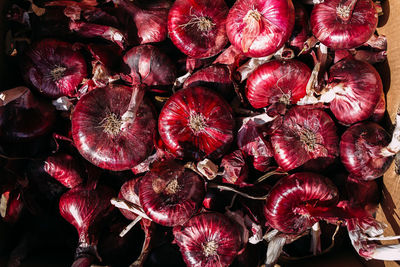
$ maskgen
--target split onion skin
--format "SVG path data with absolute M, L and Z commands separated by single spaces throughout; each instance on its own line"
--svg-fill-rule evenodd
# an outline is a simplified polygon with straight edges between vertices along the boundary
M 291 0 L 237 0 L 232 8 L 230 9 L 226 24 L 228 37 L 231 43 L 245 55 L 249 57 L 264 57 L 272 54 L 279 50 L 290 38 L 294 26 L 295 18 L 295 13 L 293 4 Z M 253 21 L 254 25 L 251 25 L 245 22 L 246 15 L 252 10 L 257 10 L 261 16 L 259 22 Z
M 57 98 L 63 96 L 73 96 L 76 94 L 77 88 L 82 81 L 87 75 L 87 66 L 83 55 L 78 51 L 74 51 L 71 44 L 61 41 L 53 39 L 44 39 L 33 46 L 31 50 L 27 52 L 22 68 L 24 73 L 24 78 L 26 82 L 32 85 L 42 94 L 51 98 Z
M 388 169 L 393 161 L 394 157 L 384 157 L 380 155 L 381 149 L 389 144 L 391 140 L 390 135 L 379 125 L 373 122 L 362 122 L 352 126 L 345 131 L 340 140 L 340 156 L 343 164 L 352 175 L 352 177 L 361 180 L 370 180 L 375 179 L 383 175 Z
M 275 60 L 266 63 L 257 68 L 249 77 L 247 81 L 245 94 L 251 105 L 255 108 L 263 108 L 275 103 L 284 101 L 287 104 L 295 104 L 306 95 L 306 86 L 311 75 L 311 71 L 307 65 L 299 61 L 294 60 L 281 61 Z
M 228 38 L 226 34 L 226 26 L 225 28 L 226 19 L 229 10 L 224 0 L 176 0 L 170 10 L 168 16 L 168 30 L 169 36 L 177 48 L 185 54 L 193 58 L 206 58 L 211 57 L 221 52 L 228 42 Z M 205 18 L 204 24 L 197 23 L 199 19 Z
M 330 104 L 330 108 L 335 117 L 341 124 L 348 125 L 370 118 L 373 114 L 381 98 L 383 91 L 382 81 L 379 74 L 372 65 L 366 62 L 350 59 L 344 59 L 332 66 L 329 71 L 329 78 L 328 87 L 334 87 L 335 85 L 342 84 L 345 88 L 345 93 L 337 94 Z
M 139 185 L 139 197 L 141 205 L 146 214 L 156 223 L 166 226 L 171 226 L 182 225 L 194 215 L 201 206 L 205 193 L 205 185 L 202 179 L 199 175 L 180 164 L 174 161 L 165 161 L 153 165 L 152 169 L 143 177 Z
M 110 170 L 117 171 L 127 170 L 135 166 L 148 157 L 154 148 L 153 139 L 156 129 L 156 120 L 152 105 L 145 98 L 142 102 L 136 115 L 136 119 L 127 127 L 116 132 L 106 132 L 107 117 L 111 125 L 113 122 L 117 124 L 121 122 L 112 120 L 113 115 L 115 119 L 120 120 L 123 114 L 127 111 L 133 88 L 121 85 L 111 85 L 106 87 L 97 89 L 90 92 L 83 96 L 78 102 L 72 115 L 72 136 L 75 144 L 80 154 L 90 162 L 98 167 Z
M 375 31 L 378 21 L 378 15 L 374 3 L 370 0 L 358 0 L 355 5 L 349 19 L 346 21 L 337 15 L 337 10 L 341 3 L 346 2 L 342 0 L 330 0 L 320 4 L 315 5 L 311 14 L 310 20 L 312 31 L 315 37 L 325 45 L 333 49 L 349 49 L 357 47 L 368 41 Z
M 284 118 L 281 126 L 275 131 L 271 137 L 271 142 L 275 152 L 274 156 L 276 161 L 280 167 L 287 171 L 294 169 L 306 163 L 311 160 L 322 158 L 336 158 L 339 154 L 339 139 L 336 133 L 336 127 L 334 122 L 325 111 L 316 109 L 309 109 L 301 107 L 294 107 L 287 112 Z
M 175 227 L 173 231 L 176 242 L 180 248 L 184 260 L 187 266 L 198 267 L 206 267 L 219 266 L 223 267 L 228 266 L 232 263 L 238 252 L 241 248 L 241 235 L 237 225 L 234 223 L 224 215 L 219 213 L 202 213 L 190 219 L 185 225 Z
M 327 178 L 318 174 L 307 172 L 300 172 L 280 179 L 271 190 L 265 203 L 263 211 L 268 224 L 272 227 L 284 233 L 295 234 L 301 233 L 310 228 L 319 220 L 307 214 L 301 214 L 300 209 L 307 206 L 320 207 L 328 207 L 336 205 L 339 199 L 339 192 L 332 182 Z
M 171 96 L 164 106 L 160 113 L 158 124 L 159 133 L 162 140 L 168 149 L 179 158 L 190 158 L 199 159 L 209 156 L 215 158 L 221 157 L 229 147 L 234 138 L 235 123 L 231 109 L 228 103 L 219 95 L 210 89 L 197 86 L 183 89 Z

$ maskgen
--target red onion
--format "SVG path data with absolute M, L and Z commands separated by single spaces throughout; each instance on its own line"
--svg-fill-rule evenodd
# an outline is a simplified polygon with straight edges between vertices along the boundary
M 301 62 L 296 60 L 280 61 L 275 60 L 266 63 L 257 68 L 250 76 L 247 81 L 246 88 L 246 96 L 250 103 L 255 108 L 262 108 L 278 102 L 283 103 L 287 105 L 294 104 L 306 95 L 306 86 L 311 75 L 311 71 L 308 66 Z
M 314 208 L 336 206 L 339 198 L 339 192 L 332 182 L 326 177 L 313 173 L 303 172 L 290 175 L 280 179 L 271 190 L 267 198 L 264 208 L 264 214 L 267 221 L 270 226 L 284 233 L 300 233 L 308 229 L 319 220 L 308 213 L 308 211 Z
M 393 156 L 385 157 L 381 154 L 381 150 L 390 143 L 390 136 L 382 127 L 375 123 L 371 122 L 363 122 L 354 125 L 347 129 L 340 139 L 340 154 L 342 163 L 351 174 L 354 177 L 361 180 L 371 180 L 379 177 L 383 175 L 389 167 L 393 160 Z
M 133 84 L 144 84 L 151 87 L 170 85 L 174 83 L 176 75 L 176 70 L 174 65 L 167 55 L 157 48 L 151 45 L 140 45 L 131 49 L 124 55 L 123 59 L 130 69 L 130 76 L 125 75 L 121 76 L 124 80 Z
M 211 65 L 211 66 L 201 69 L 193 74 L 184 82 L 183 87 L 196 86 L 202 86 L 207 87 L 213 89 L 223 96 L 228 100 L 232 99 L 235 91 L 232 81 L 230 77 L 230 72 L 227 66 L 223 65 Z
M 81 166 L 77 160 L 68 154 L 63 153 L 59 153 L 52 156 L 47 157 L 45 161 L 43 162 L 44 164 L 43 168 L 45 172 L 54 178 L 66 187 L 71 188 L 75 187 L 83 182 L 82 177 L 83 170 Z
M 137 205 L 140 206 L 139 193 L 139 183 L 137 179 L 133 179 L 124 183 L 121 187 L 118 197 L 125 200 L 129 201 L 129 202 Z M 138 214 L 132 212 L 122 208 L 119 208 L 120 212 L 129 220 L 135 220 L 138 216 Z
M 373 66 L 366 62 L 345 58 L 332 66 L 329 72 L 329 80 L 327 86 L 323 89 L 320 99 L 315 101 L 303 101 L 303 98 L 299 103 L 312 103 L 321 102 L 330 103 L 330 109 L 340 123 L 345 125 L 349 125 L 369 118 L 374 112 L 380 100 L 383 90 L 382 82 L 380 76 Z
M 264 172 L 268 171 L 271 167 L 272 162 L 273 160 L 274 152 L 269 139 L 263 135 L 262 131 L 256 123 L 251 120 L 247 120 L 249 121 L 243 123 L 237 134 L 237 144 L 239 148 L 243 153 L 246 157 L 250 157 L 252 160 L 253 167 L 257 170 Z
M 122 8 L 132 16 L 137 28 L 140 44 L 152 43 L 156 42 L 160 42 L 166 39 L 167 35 L 167 21 L 169 9 L 171 5 L 168 1 L 159 1 L 155 3 L 150 3 L 150 5 L 143 9 L 131 2 L 127 0 L 113 0 L 114 4 L 115 4 Z
M 241 235 L 237 224 L 233 222 L 225 216 L 219 213 L 202 213 L 190 219 L 185 225 L 176 227 L 174 229 L 174 234 L 175 240 L 180 248 L 182 255 L 187 266 L 201 266 L 205 267 L 220 266 L 228 266 L 231 264 L 241 248 L 242 244 Z
M 289 38 L 292 32 L 294 26 L 295 16 L 294 7 L 291 0 L 237 0 L 233 7 L 230 9 L 226 24 L 227 34 L 230 41 L 236 48 L 241 50 L 246 56 L 253 57 L 264 57 L 272 54 L 279 50 Z
M 72 115 L 72 136 L 76 146 L 82 156 L 95 165 L 99 167 L 111 170 L 127 170 L 135 166 L 148 157 L 153 149 L 153 136 L 156 130 L 156 123 L 152 106 L 145 98 L 137 108 L 133 120 L 124 120 L 123 116 L 130 111 L 132 91 L 139 89 L 120 85 L 112 85 L 94 90 L 83 96 L 78 102 Z
M 224 169 L 224 171 L 222 175 L 223 181 L 223 182 L 228 183 L 241 185 L 247 178 L 248 172 L 248 168 L 243 156 L 242 152 L 240 150 L 236 150 L 231 153 L 226 155 L 222 158 L 221 165 Z
M 378 122 L 382 120 L 385 114 L 386 110 L 386 104 L 385 95 L 382 91 L 381 97 L 371 117 L 371 120 Z
M 231 109 L 228 103 L 221 97 L 211 90 L 206 88 L 197 86 L 183 89 L 174 94 L 166 103 L 161 111 L 158 123 L 159 133 L 162 140 L 170 151 L 179 157 L 188 157 L 198 159 L 208 156 L 218 158 L 227 150 L 234 137 L 234 129 L 235 125 Z
M 45 39 L 35 44 L 30 51 L 28 51 L 24 60 L 22 68 L 24 73 L 24 79 L 35 87 L 41 93 L 49 97 L 55 98 L 63 96 L 74 96 L 78 86 L 87 75 L 87 71 L 86 62 L 80 52 L 74 51 L 71 44 L 53 39 Z
M 76 257 L 79 258 L 81 253 L 90 253 L 90 249 L 95 251 L 91 252 L 97 254 L 96 247 L 98 239 L 98 231 L 102 220 L 110 213 L 113 208 L 110 203 L 110 200 L 113 194 L 112 190 L 103 186 L 97 186 L 97 188 L 79 186 L 69 190 L 60 198 L 59 207 L 61 216 L 76 228 L 79 236 L 79 244 Z
M 348 49 L 357 47 L 368 41 L 373 34 L 377 26 L 378 18 L 374 3 L 370 0 L 330 0 L 320 4 L 315 5 L 311 14 L 310 20 L 312 31 L 315 37 L 325 45 L 333 49 Z
M 153 165 L 152 169 L 143 177 L 139 185 L 139 199 L 145 213 L 156 223 L 167 226 L 183 225 L 200 207 L 205 195 L 205 186 L 203 181 L 200 176 L 177 162 L 171 161 L 165 161 Z
M 31 140 L 37 137 L 42 136 L 50 132 L 55 122 L 56 116 L 54 108 L 47 102 L 45 100 L 33 95 L 27 87 L 18 87 L 6 91 L 0 92 L 0 98 L 2 99 L 0 102 L 0 138 L 6 141 L 22 141 Z
M 294 107 L 287 112 L 284 118 L 281 126 L 275 131 L 271 137 L 271 141 L 275 154 L 275 159 L 281 168 L 287 171 L 294 169 L 302 165 L 311 160 L 322 158 L 335 158 L 338 154 L 338 137 L 336 133 L 336 128 L 335 124 L 328 114 L 322 110 L 312 109 L 308 109 L 300 107 Z
M 205 58 L 213 56 L 222 51 L 222 50 L 228 42 L 225 25 L 227 15 L 229 10 L 226 4 L 223 0 L 176 0 L 170 11 L 168 17 L 168 32 L 171 39 L 177 48 L 187 55 L 194 58 Z

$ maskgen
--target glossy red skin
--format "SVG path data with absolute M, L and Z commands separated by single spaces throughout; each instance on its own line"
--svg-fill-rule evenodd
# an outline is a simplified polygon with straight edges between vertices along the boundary
M 159 133 L 162 140 L 168 149 L 178 157 L 185 158 L 183 157 L 198 159 L 208 156 L 215 158 L 220 157 L 229 147 L 234 138 L 234 133 L 235 123 L 231 109 L 228 103 L 218 94 L 207 88 L 196 86 L 180 90 L 168 99 L 160 114 L 158 124 Z M 206 126 L 202 130 L 195 132 L 189 125 L 190 116 L 194 114 L 199 114 L 203 116 L 205 121 Z
M 240 150 L 236 150 L 231 153 L 228 154 L 223 157 L 220 166 L 224 169 L 224 173 L 222 176 L 224 184 L 225 183 L 235 184 L 239 185 L 247 179 L 248 175 L 248 168 L 243 156 L 242 152 Z
M 116 171 L 127 170 L 135 166 L 148 157 L 153 150 L 153 136 L 156 130 L 156 121 L 153 109 L 148 100 L 144 99 L 139 108 L 135 121 L 126 128 L 121 130 L 119 134 L 112 136 L 103 131 L 101 124 L 108 112 L 114 113 L 120 118 L 126 111 L 131 98 L 132 88 L 121 85 L 110 85 L 110 86 L 93 90 L 82 97 L 78 102 L 72 115 L 72 136 L 76 147 L 82 156 L 95 165 L 101 168 Z
M 166 85 L 170 85 L 174 83 L 176 76 L 176 70 L 175 66 L 169 57 L 157 48 L 151 45 L 140 45 L 133 48 L 126 52 L 123 58 L 124 62 L 128 65 L 131 71 L 129 77 L 125 76 L 121 76 L 124 80 L 135 85 L 143 83 L 149 86 Z
M 229 266 L 233 261 L 241 247 L 242 243 L 241 236 L 238 226 L 224 215 L 219 213 L 202 213 L 190 219 L 185 225 L 176 227 L 173 230 L 175 241 L 179 246 L 184 260 L 187 266 L 196 267 L 200 267 Z M 216 242 L 217 250 L 216 255 L 208 255 L 208 257 L 204 254 L 203 245 L 204 243 L 212 241 Z
M 245 157 L 251 157 L 254 168 L 262 172 L 266 172 L 271 166 L 272 160 L 274 153 L 273 149 L 269 140 L 264 137 L 261 130 L 257 126 L 254 122 L 250 121 L 244 126 L 240 128 L 237 135 L 237 143 L 238 147 L 243 153 Z
M 372 35 L 377 27 L 378 19 L 377 12 L 373 3 L 371 0 L 358 0 L 356 3 L 350 19 L 347 22 L 343 20 L 336 14 L 336 10 L 339 5 L 345 1 L 341 0 L 330 0 L 320 4 L 315 5 L 311 14 L 310 21 L 312 31 L 315 37 L 325 45 L 333 49 L 349 49 L 357 47 L 366 42 Z
M 85 60 L 81 53 L 72 49 L 72 45 L 68 43 L 52 39 L 45 39 L 35 44 L 31 50 L 27 52 L 22 68 L 24 73 L 23 76 L 26 82 L 33 85 L 40 93 L 48 97 L 55 98 L 63 96 L 74 96 L 79 85 L 87 75 L 87 68 Z M 50 72 L 54 69 L 60 66 L 66 68 L 65 74 L 63 75 L 61 79 L 54 81 Z
M 124 183 L 121 187 L 120 191 L 118 195 L 118 198 L 126 200 L 139 206 L 141 206 L 139 198 L 139 183 L 137 179 L 133 179 Z M 135 220 L 138 216 L 138 215 L 125 209 L 119 208 L 120 211 L 124 216 L 126 218 L 129 220 Z
M 335 158 L 339 153 L 338 145 L 339 139 L 336 133 L 336 128 L 335 124 L 328 114 L 322 110 L 312 109 L 308 109 L 300 107 L 294 107 L 288 111 L 284 118 L 283 124 L 275 131 L 271 137 L 271 143 L 275 152 L 274 156 L 276 161 L 280 167 L 287 171 L 294 169 L 302 165 L 311 159 L 326 158 Z M 313 150 L 307 151 L 307 147 L 300 139 L 305 130 L 311 132 L 315 135 L 316 139 L 315 145 Z
M 96 189 L 90 188 L 86 188 L 82 186 L 79 186 L 71 189 L 61 196 L 59 204 L 60 215 L 77 229 L 80 243 L 92 246 L 97 244 L 99 222 L 111 212 L 113 208 L 109 200 L 113 197 L 114 192 L 107 187 L 98 185 Z
M 378 122 L 382 120 L 386 111 L 386 102 L 384 93 L 382 92 L 381 98 L 380 99 L 371 117 L 371 120 Z
M 295 13 L 295 23 L 293 31 L 291 36 L 289 40 L 289 44 L 290 46 L 298 48 L 299 50 L 303 49 L 304 45 L 304 43 L 308 38 L 311 34 L 310 35 L 309 17 L 307 11 L 304 6 L 300 3 L 296 1 L 294 1 Z
M 184 83 L 183 86 L 184 88 L 194 86 L 201 86 L 206 87 L 212 89 L 216 91 L 227 99 L 231 99 L 235 92 L 235 90 L 232 81 L 230 78 L 230 72 L 227 66 L 223 65 L 211 65 L 211 66 L 201 69 L 192 74 Z
M 70 155 L 63 153 L 59 153 L 52 156 L 47 157 L 44 163 L 43 167 L 44 171 L 68 188 L 72 188 L 82 183 L 83 181 L 82 176 L 83 172 L 82 168 L 77 160 Z
M 281 97 L 285 94 L 289 95 L 290 103 L 295 104 L 306 94 L 306 86 L 311 75 L 311 71 L 308 66 L 301 62 L 296 60 L 281 61 L 275 60 L 266 63 L 257 68 L 249 77 L 247 81 L 245 94 L 251 105 L 255 108 L 263 108 L 275 103 L 280 102 Z
M 302 214 L 300 209 L 308 207 L 329 207 L 337 204 L 339 197 L 339 192 L 332 182 L 327 178 L 318 174 L 307 172 L 300 172 L 280 179 L 271 190 L 265 203 L 263 212 L 268 224 L 272 227 L 284 233 L 296 234 L 301 233 L 310 228 L 313 224 L 319 220 L 307 214 Z
M 380 150 L 391 142 L 391 136 L 379 125 L 373 122 L 363 122 L 354 125 L 347 129 L 342 136 L 340 142 L 340 156 L 343 164 L 353 177 L 362 180 L 371 180 L 382 176 L 389 167 L 394 158 L 395 157 L 380 157 Z
M 0 134 L 1 138 L 7 141 L 27 141 L 46 134 L 50 132 L 55 122 L 56 116 L 55 110 L 53 106 L 45 100 L 35 96 L 28 90 L 26 93 L 15 100 L 0 108 Z
M 166 161 L 153 165 L 152 169 L 148 172 L 143 177 L 139 185 L 139 197 L 141 205 L 146 214 L 156 223 L 166 226 L 173 226 L 182 225 L 194 215 L 201 206 L 205 193 L 205 186 L 204 182 L 200 176 L 194 172 L 183 167 L 183 165 L 173 161 Z M 170 183 L 176 181 L 178 186 L 177 190 L 173 193 L 169 191 L 167 187 Z
M 168 30 L 169 36 L 176 47 L 185 54 L 193 58 L 205 58 L 213 56 L 222 51 L 222 50 L 228 42 L 225 25 L 229 9 L 223 0 L 176 0 L 170 10 L 168 16 Z M 214 25 L 209 31 L 202 31 L 198 29 L 197 24 L 185 26 L 187 27 L 181 26 L 190 22 L 194 17 L 205 17 L 210 19 Z
M 330 109 L 340 123 L 345 125 L 349 125 L 369 118 L 374 112 L 383 92 L 383 87 L 381 79 L 378 73 L 373 66 L 366 62 L 349 59 L 345 59 L 332 66 L 329 72 L 329 80 L 331 81 L 327 86 L 334 86 L 341 83 L 343 83 L 346 87 L 347 94 L 336 95 L 334 100 L 330 104 Z
M 295 13 L 293 4 L 291 0 L 237 0 L 229 12 L 226 25 L 227 33 L 229 39 L 232 45 L 243 52 L 247 57 L 262 57 L 270 55 L 277 51 L 288 41 L 293 29 L 295 20 Z M 242 46 L 243 32 L 246 24 L 243 20 L 247 14 L 252 9 L 257 9 L 262 15 L 262 26 L 260 32 L 256 35 L 247 52 L 245 52 Z

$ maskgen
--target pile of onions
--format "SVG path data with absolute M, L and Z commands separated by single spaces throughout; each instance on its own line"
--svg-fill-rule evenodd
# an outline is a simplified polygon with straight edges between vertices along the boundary
M 291 0 L 237 0 L 229 12 L 226 25 L 228 38 L 232 45 L 233 45 L 247 56 L 252 57 L 264 57 L 272 54 L 279 50 L 290 37 L 294 26 L 295 18 L 294 6 Z

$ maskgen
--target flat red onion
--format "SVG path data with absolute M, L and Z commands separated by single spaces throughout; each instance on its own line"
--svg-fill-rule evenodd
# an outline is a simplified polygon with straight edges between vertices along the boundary
M 241 150 L 236 150 L 231 153 L 226 155 L 222 158 L 221 164 L 220 166 L 224 168 L 224 171 L 222 175 L 223 181 L 223 182 L 227 183 L 240 185 L 241 184 L 247 179 L 248 173 L 248 168 L 243 156 Z
M 306 87 L 312 71 L 302 62 L 295 60 L 279 61 L 275 60 L 266 63 L 257 68 L 250 76 L 247 81 L 246 88 L 246 96 L 250 103 L 255 108 L 262 108 L 278 102 L 288 105 L 297 103 L 300 99 L 306 95 Z
M 291 0 L 237 0 L 233 7 L 230 9 L 226 24 L 227 34 L 230 41 L 236 48 L 241 50 L 246 56 L 253 57 L 264 57 L 272 54 L 279 50 L 289 38 L 293 30 L 295 18 L 294 6 Z
M 312 31 L 315 37 L 325 45 L 333 49 L 348 49 L 357 47 L 368 41 L 373 34 L 377 26 L 378 20 L 378 15 L 376 11 L 374 3 L 370 0 L 331 0 L 315 5 L 311 14 L 310 20 Z
M 354 177 L 361 180 L 371 180 L 379 177 L 383 175 L 389 167 L 394 158 L 393 156 L 385 157 L 381 154 L 381 150 L 390 143 L 390 136 L 382 127 L 375 123 L 371 122 L 363 122 L 354 125 L 347 129 L 340 139 L 340 155 L 342 163 L 351 174 Z
M 222 51 L 222 50 L 228 42 L 225 25 L 227 15 L 229 10 L 224 0 L 176 0 L 170 11 L 168 17 L 168 32 L 171 39 L 177 48 L 187 55 L 194 58 L 205 58 L 213 56 Z
M 334 158 L 338 156 L 338 137 L 336 133 L 336 128 L 335 124 L 328 114 L 322 110 L 312 109 L 308 109 L 300 107 L 294 107 L 288 111 L 283 120 L 282 125 L 271 135 L 271 142 L 275 152 L 274 156 L 276 161 L 284 170 L 291 170 L 300 166 L 311 160 L 323 158 Z
M 165 161 L 153 165 L 151 169 L 142 179 L 139 185 L 139 197 L 141 205 L 146 214 L 155 222 L 167 226 L 183 225 L 189 218 L 195 214 L 200 207 L 205 195 L 205 186 L 203 181 L 200 176 L 177 162 L 171 161 Z
M 183 85 L 184 88 L 191 86 L 203 86 L 208 88 L 213 89 L 226 98 L 224 99 L 230 100 L 233 98 L 235 91 L 232 81 L 230 78 L 230 72 L 227 66 L 223 65 L 211 65 L 211 66 L 201 69 L 194 73 L 187 79 L 185 81 Z
M 87 69 L 85 60 L 79 51 L 74 51 L 71 44 L 53 39 L 45 39 L 35 44 L 30 51 L 27 52 L 26 57 L 22 63 L 21 61 L 25 81 L 32 85 L 40 92 L 44 95 L 54 98 L 65 96 L 74 96 L 78 86 L 87 75 Z
M 153 136 L 156 130 L 156 125 L 155 116 L 151 104 L 144 98 L 134 115 L 135 119 L 132 121 L 126 121 L 122 118 L 127 112 L 130 106 L 132 92 L 139 89 L 120 85 L 111 85 L 106 87 L 97 89 L 90 92 L 83 96 L 78 102 L 72 115 L 72 136 L 76 146 L 82 156 L 95 165 L 99 167 L 111 170 L 127 170 L 137 165 L 149 156 L 153 149 Z
M 345 125 L 349 125 L 370 118 L 374 112 L 379 102 L 383 92 L 383 87 L 381 79 L 378 73 L 373 66 L 366 62 L 345 58 L 332 66 L 329 72 L 329 78 L 327 86 L 322 91 L 320 99 L 316 101 L 307 102 L 308 104 L 320 102 L 330 103 L 330 109 L 340 123 Z M 304 102 L 302 98 L 299 103 Z
M 156 42 L 160 42 L 166 39 L 167 35 L 167 22 L 168 14 L 171 3 L 167 1 L 159 1 L 155 3 L 150 3 L 150 5 L 143 9 L 136 5 L 130 1 L 126 0 L 113 0 L 114 4 L 115 4 L 122 8 L 132 16 L 137 28 L 140 44 L 152 43 Z
M 52 177 L 54 178 L 66 187 L 71 188 L 75 187 L 83 182 L 82 176 L 83 172 L 82 166 L 79 163 L 75 158 L 68 154 L 62 153 L 57 153 L 57 154 L 47 157 L 43 164 L 43 170 Z
M 175 240 L 180 248 L 182 255 L 187 266 L 196 266 L 208 267 L 219 266 L 223 267 L 228 266 L 231 264 L 241 248 L 242 242 L 238 225 L 222 214 L 218 213 L 202 213 L 190 219 L 185 225 L 176 227 L 174 229 L 174 234 Z
M 170 151 L 179 157 L 186 157 L 198 159 L 208 156 L 218 158 L 228 149 L 234 137 L 234 131 L 235 125 L 231 108 L 227 102 L 221 97 L 210 89 L 198 86 L 183 89 L 171 96 L 162 109 L 159 118 L 158 124 L 160 137 Z
M 122 78 L 126 81 L 135 85 L 138 84 L 144 84 L 151 87 L 162 86 L 168 86 L 174 83 L 176 76 L 176 67 L 167 55 L 157 48 L 151 45 L 141 45 L 132 48 L 124 55 L 123 59 L 130 69 L 130 76 L 122 75 Z
M 45 100 L 33 95 L 29 89 L 25 87 L 19 87 L 0 92 L 0 98 L 2 99 L 0 102 L 0 138 L 6 141 L 27 141 L 44 135 L 50 132 L 55 122 L 56 118 L 55 110 L 53 106 Z
M 300 233 L 312 227 L 319 219 L 312 216 L 305 210 L 321 207 L 327 207 L 336 206 L 339 198 L 339 192 L 332 182 L 326 177 L 313 173 L 303 172 L 290 175 L 280 179 L 271 190 L 264 205 L 264 214 L 268 224 L 272 227 L 284 233 Z

